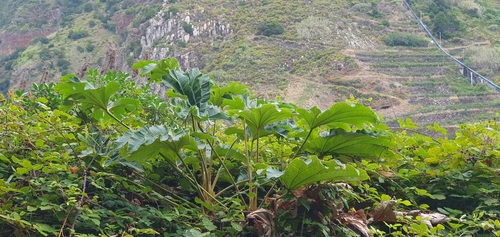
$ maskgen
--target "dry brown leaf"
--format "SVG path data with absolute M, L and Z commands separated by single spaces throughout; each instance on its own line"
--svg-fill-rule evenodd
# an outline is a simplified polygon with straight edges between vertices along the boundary
M 393 171 L 389 170 L 385 170 L 381 168 L 380 167 L 377 171 L 382 178 L 388 178 L 390 179 L 395 178 L 397 177 L 395 173 Z
M 367 222 L 365 214 L 363 209 L 359 209 L 358 211 L 351 211 L 347 213 L 340 213 L 339 216 L 339 220 L 345 225 L 363 237 L 371 237 L 373 236 L 370 231 L 367 225 Z
M 392 200 L 387 200 L 389 201 L 385 201 L 381 202 L 376 208 L 368 214 L 371 216 L 370 220 L 374 222 L 397 222 L 396 214 L 392 208 L 396 201 Z
M 303 196 L 305 191 L 306 191 L 307 188 L 305 187 L 301 187 L 301 188 L 294 190 L 290 191 L 294 194 L 295 197 L 299 198 Z
M 272 237 L 276 236 L 276 229 L 274 221 L 274 217 L 273 213 L 268 210 L 264 209 L 259 209 L 257 210 L 252 212 L 248 214 L 246 218 L 249 225 L 253 225 L 257 235 L 260 236 L 268 237 Z
M 279 208 L 280 209 L 284 211 L 289 211 L 292 217 L 293 218 L 297 217 L 298 213 L 298 207 L 299 205 L 297 200 L 296 199 L 292 199 L 294 200 L 283 202 L 281 199 L 277 201 L 276 208 L 276 212 Z

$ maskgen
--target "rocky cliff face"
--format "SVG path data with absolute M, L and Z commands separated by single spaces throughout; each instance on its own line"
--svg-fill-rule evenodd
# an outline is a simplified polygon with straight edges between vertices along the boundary
M 233 32 L 231 26 L 222 19 L 213 19 L 206 15 L 204 10 L 198 10 L 188 11 L 174 15 L 168 12 L 164 7 L 155 18 L 149 20 L 148 24 L 141 37 L 141 42 L 142 50 L 141 57 L 144 58 L 158 60 L 168 57 L 174 57 L 178 58 L 183 68 L 203 67 L 204 61 L 200 52 L 184 50 L 184 46 L 188 44 L 196 44 L 200 45 L 211 44 L 218 40 L 224 40 L 230 37 Z
M 10 18 L 3 17 L 4 26 L 0 28 L 0 60 L 7 57 L 19 48 L 28 47 L 27 52 L 21 52 L 17 58 L 8 62 L 8 67 L 0 67 L 0 77 L 10 82 L 11 87 L 19 89 L 34 82 L 40 82 L 40 71 L 45 71 L 51 81 L 56 81 L 61 73 L 79 73 L 83 67 L 129 71 L 131 63 L 144 59 L 158 60 L 169 57 L 176 57 L 181 64 L 182 68 L 189 69 L 196 67 L 203 68 L 210 59 L 207 52 L 217 44 L 230 38 L 234 30 L 225 18 L 210 11 L 199 8 L 195 5 L 187 10 L 180 8 L 166 0 L 129 0 L 113 4 L 103 1 L 98 2 L 86 1 L 74 6 L 53 4 L 47 5 L 45 10 L 37 10 L 42 2 L 20 4 Z M 32 49 L 29 42 L 35 37 L 48 37 L 44 44 L 34 44 Z M 68 32 L 90 33 L 90 35 L 75 39 L 69 36 Z M 10 1 L 9 7 L 14 7 L 16 2 Z M 104 35 L 102 29 L 110 30 Z M 86 49 L 95 45 L 95 49 Z M 88 5 L 85 11 L 84 5 Z

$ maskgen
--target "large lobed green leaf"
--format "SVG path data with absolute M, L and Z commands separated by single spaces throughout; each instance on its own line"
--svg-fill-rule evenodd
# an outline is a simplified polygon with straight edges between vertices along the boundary
M 321 162 L 317 157 L 312 157 L 305 161 L 300 158 L 296 158 L 288 165 L 280 179 L 281 181 L 288 190 L 294 190 L 304 186 L 323 181 L 336 182 L 344 181 L 345 182 L 357 183 L 361 181 L 369 179 L 369 177 L 365 171 L 357 169 L 349 164 L 344 167 L 341 167 L 336 163 L 332 161 L 325 161 Z
M 63 77 L 62 81 L 54 87 L 54 90 L 61 94 L 63 97 L 65 104 L 70 107 L 77 103 L 81 103 L 84 108 L 94 109 L 94 115 L 97 115 L 99 111 L 113 114 L 115 116 L 124 116 L 127 112 L 134 111 L 142 107 L 138 100 L 127 98 L 121 98 L 114 101 L 111 100 L 112 96 L 116 94 L 121 88 L 120 84 L 116 82 L 109 82 L 107 85 L 95 88 L 94 85 L 88 82 L 83 82 L 73 77 L 69 78 L 69 76 Z
M 305 146 L 305 149 L 315 154 L 322 155 L 332 154 L 355 155 L 374 156 L 378 156 L 392 146 L 392 140 L 388 137 L 381 135 L 376 136 L 359 132 L 348 133 L 338 128 L 333 136 L 323 137 L 319 136 L 308 141 Z
M 227 85 L 223 87 L 220 87 L 216 84 L 212 87 L 210 100 L 211 104 L 219 107 L 223 106 L 223 102 L 225 99 L 232 100 L 234 95 L 242 95 L 249 94 L 248 86 L 241 84 L 237 82 L 232 82 Z
M 169 74 L 162 77 L 162 80 L 165 86 L 172 89 L 174 92 L 187 98 L 190 106 L 195 106 L 199 108 L 200 113 L 205 113 L 207 109 L 210 98 L 210 93 L 211 85 L 209 76 L 203 75 L 198 69 L 194 69 L 190 72 L 184 72 L 181 70 L 170 70 Z
M 165 155 L 170 161 L 174 161 L 178 158 L 177 155 L 182 149 L 197 150 L 197 142 L 191 137 L 181 131 L 179 132 L 175 132 L 163 125 L 159 125 L 157 126 L 147 126 L 137 130 L 129 130 L 115 142 L 118 148 L 122 148 L 128 146 L 125 157 L 130 161 L 134 161 L 146 167 L 150 167 L 150 165 L 147 161 L 148 159 L 155 158 L 160 154 Z
M 352 131 L 352 126 L 356 126 L 359 129 L 363 129 L 367 125 L 376 124 L 379 120 L 379 118 L 374 111 L 367 107 L 360 104 L 344 102 L 342 103 L 338 103 L 332 106 L 328 109 L 322 112 L 317 107 L 313 107 L 310 111 L 300 108 L 296 109 L 302 120 L 308 125 L 311 130 L 321 126 L 327 126 L 331 128 L 342 128 L 347 131 Z
M 155 82 L 160 82 L 163 76 L 168 74 L 170 70 L 178 70 L 180 67 L 177 59 L 173 58 L 168 58 L 160 61 L 146 60 L 140 61 L 136 63 L 132 66 L 132 69 L 142 69 L 141 76 L 149 77 L 149 80 Z
M 257 132 L 262 130 L 265 126 L 278 121 L 284 120 L 291 117 L 292 113 L 287 109 L 277 109 L 276 105 L 270 104 L 265 104 L 260 107 L 256 108 L 252 108 L 239 112 L 240 116 L 245 119 L 249 129 L 251 130 L 252 134 L 256 134 Z
M 139 149 L 140 146 L 145 145 L 149 145 L 158 139 L 161 141 L 165 141 L 169 139 L 169 138 L 173 136 L 172 131 L 164 125 L 157 125 L 153 126 L 147 126 L 143 127 L 138 130 L 128 130 L 126 133 L 116 140 L 115 144 L 116 144 L 118 148 L 121 148 L 128 144 L 128 152 L 134 152 Z

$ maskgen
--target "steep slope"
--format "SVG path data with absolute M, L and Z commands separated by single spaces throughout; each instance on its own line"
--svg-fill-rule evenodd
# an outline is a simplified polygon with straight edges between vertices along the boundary
M 79 0 L 52 0 L 24 1 L 6 0 L 0 2 L 0 64 L 0 92 L 5 92 L 10 88 L 29 88 L 31 84 L 50 81 L 57 81 L 60 76 L 72 72 L 81 72 L 90 67 L 105 69 L 112 69 L 122 64 L 124 56 L 118 57 L 118 52 L 124 52 L 126 48 L 120 49 L 120 46 L 129 33 L 140 31 L 140 26 L 152 17 L 162 8 L 160 0 L 128 0 L 124 1 L 116 0 L 99 1 Z
M 419 124 L 431 124 L 435 122 L 442 124 L 452 124 L 494 118 L 496 113 L 500 112 L 500 99 L 498 93 L 483 85 L 471 86 L 469 81 L 461 75 L 461 69 L 434 45 L 431 42 L 427 48 L 409 48 L 379 47 L 375 50 L 352 50 L 351 54 L 362 67 L 363 71 L 346 76 L 343 80 L 352 81 L 368 80 L 371 82 L 360 90 L 366 93 L 378 92 L 389 96 L 372 104 L 373 108 L 379 111 L 392 126 L 397 126 L 396 120 L 400 119 L 411 118 Z M 392 15 L 390 22 L 394 30 L 411 32 L 417 35 L 425 36 L 410 14 L 402 6 L 395 6 L 399 14 Z M 480 44 L 476 42 L 468 47 Z
M 336 102 L 348 99 L 351 95 L 376 109 L 393 125 L 396 119 L 411 117 L 423 124 L 434 122 L 455 124 L 461 122 L 492 118 L 500 109 L 499 95 L 482 86 L 472 87 L 461 75 L 459 69 L 430 43 L 427 47 L 388 47 L 382 41 L 391 31 L 414 34 L 422 39 L 425 35 L 399 1 L 380 0 L 374 1 L 361 0 L 265 1 L 221 1 L 207 0 L 193 1 L 127 0 L 87 1 L 43 0 L 38 3 L 49 5 L 54 19 L 36 27 L 37 19 L 17 17 L 9 25 L 6 21 L 10 15 L 6 13 L 0 17 L 0 45 L 14 44 L 12 38 L 19 32 L 32 32 L 21 37 L 17 46 L 1 47 L 0 58 L 4 66 L 0 68 L 0 79 L 0 91 L 6 92 L 7 88 L 21 88 L 43 81 L 57 81 L 60 75 L 72 72 L 82 75 L 87 68 L 116 69 L 128 71 L 134 62 L 141 59 L 159 60 L 166 57 L 177 57 L 185 69 L 199 67 L 219 82 L 240 81 L 249 85 L 261 96 L 289 101 L 305 106 L 317 106 L 325 108 Z M 464 5 L 451 0 L 447 4 L 468 27 L 459 35 L 441 40 L 451 53 L 466 58 L 467 62 L 481 66 L 480 70 L 497 81 L 498 72 L 495 66 L 486 66 L 480 63 L 479 46 L 493 53 L 486 62 L 495 62 L 495 46 L 500 44 L 500 35 L 495 26 L 500 26 L 500 11 L 495 10 L 495 2 L 490 0 L 469 0 L 486 8 L 482 17 L 474 16 Z M 427 25 L 434 27 L 434 14 L 420 1 L 416 6 Z M 14 6 L 11 0 L 0 3 L 5 7 L 30 9 L 37 6 L 33 1 L 29 6 Z M 273 32 L 274 27 L 282 27 L 283 32 Z M 68 9 L 69 3 L 77 5 Z M 16 50 L 20 46 L 28 47 Z M 271 35 L 264 31 L 271 30 Z

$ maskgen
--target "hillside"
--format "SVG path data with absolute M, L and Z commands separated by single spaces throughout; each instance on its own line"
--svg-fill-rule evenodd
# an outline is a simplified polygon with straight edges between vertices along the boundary
M 304 106 L 329 107 L 332 103 L 345 100 L 352 95 L 382 114 L 388 124 L 395 125 L 395 120 L 409 117 L 422 124 L 437 122 L 450 125 L 493 118 L 500 110 L 500 95 L 485 86 L 473 86 L 461 75 L 460 68 L 442 54 L 430 41 L 423 47 L 388 46 L 383 42 L 391 32 L 410 34 L 416 38 L 425 39 L 425 35 L 399 0 L 355 1 L 351 0 L 333 1 L 320 0 L 306 1 L 208 1 L 152 1 L 86 1 L 44 0 L 18 4 L 9 0 L 0 2 L 0 9 L 4 9 L 0 17 L 0 58 L 4 66 L 0 70 L 0 91 L 6 92 L 7 88 L 26 88 L 32 83 L 55 81 L 63 74 L 76 73 L 81 75 L 89 68 L 130 70 L 131 64 L 140 59 L 159 59 L 167 57 L 177 57 L 185 68 L 199 68 L 219 82 L 240 81 L 250 86 L 258 95 L 273 99 L 277 97 Z M 500 78 L 500 7 L 496 0 L 441 1 L 423 1 L 413 4 L 414 9 L 421 14 L 421 20 L 440 36 L 441 44 L 452 53 L 498 84 Z M 457 28 L 447 27 L 445 23 L 457 21 Z M 46 9 L 30 15 L 33 9 Z

